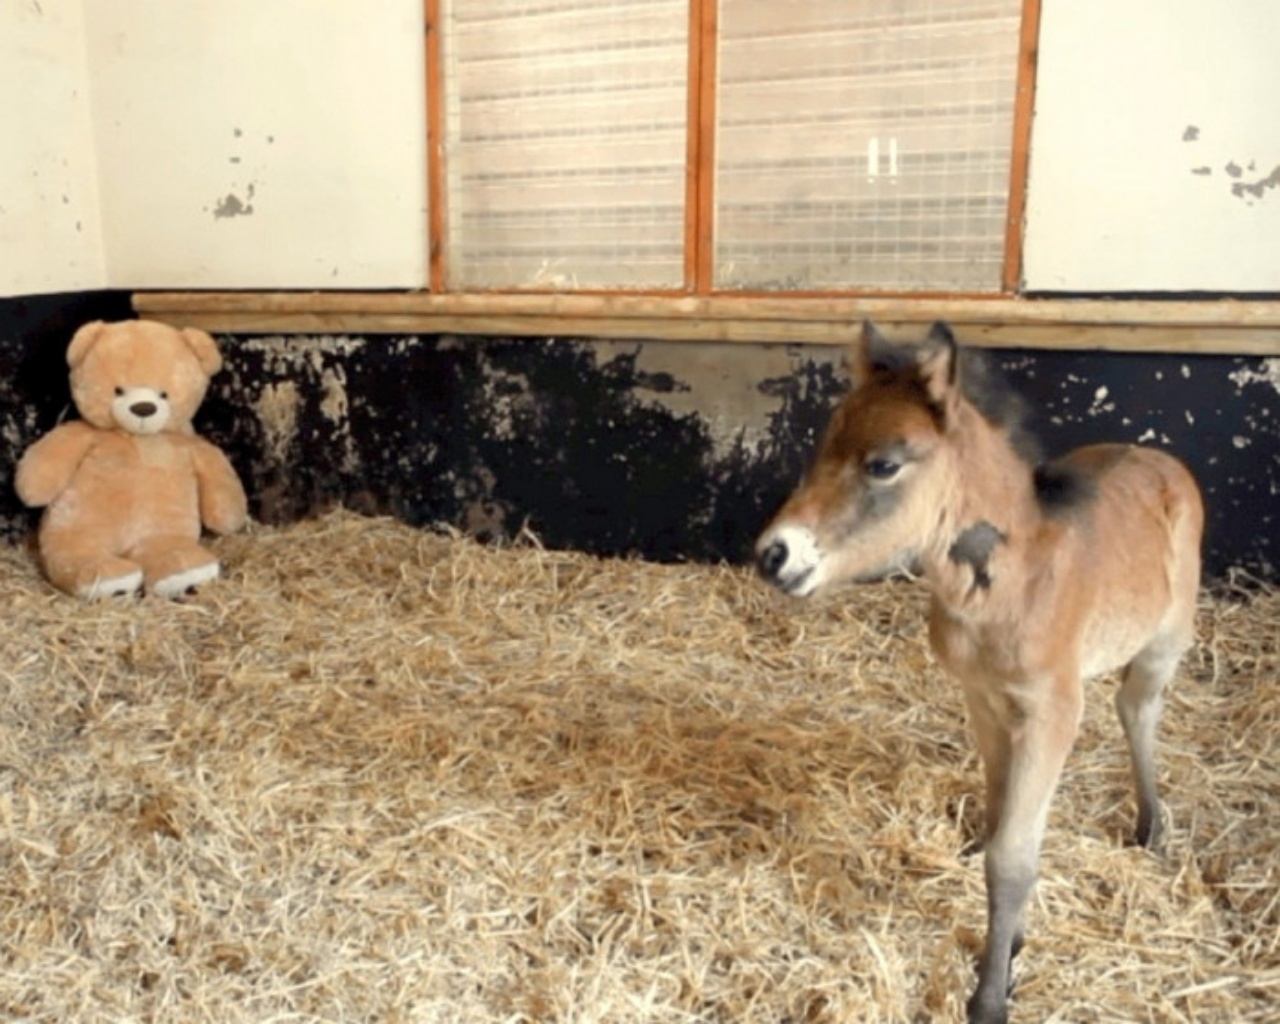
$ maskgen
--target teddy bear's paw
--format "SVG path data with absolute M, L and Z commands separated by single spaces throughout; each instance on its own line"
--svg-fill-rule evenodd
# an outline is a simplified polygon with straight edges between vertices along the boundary
M 157 580 L 150 588 L 152 593 L 165 598 L 177 598 L 218 577 L 220 572 L 219 563 L 215 561 L 194 567 Z
M 76 595 L 86 600 L 133 595 L 143 586 L 143 572 L 139 569 L 127 573 L 106 577 L 99 577 L 77 587 Z

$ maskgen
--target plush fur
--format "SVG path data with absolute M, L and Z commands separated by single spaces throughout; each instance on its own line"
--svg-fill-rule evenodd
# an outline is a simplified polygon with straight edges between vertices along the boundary
M 50 581 L 63 591 L 86 598 L 133 593 L 141 588 L 164 597 L 177 597 L 220 575 L 218 557 L 201 544 L 202 528 L 221 534 L 239 530 L 247 520 L 246 495 L 236 472 L 221 450 L 195 433 L 191 419 L 204 398 L 210 377 L 222 367 L 215 339 L 201 330 L 176 328 L 152 321 L 137 320 L 114 323 L 93 322 L 77 331 L 67 351 L 72 396 L 81 418 L 59 425 L 27 449 L 16 470 L 15 487 L 24 504 L 45 508 L 38 533 L 41 562 Z

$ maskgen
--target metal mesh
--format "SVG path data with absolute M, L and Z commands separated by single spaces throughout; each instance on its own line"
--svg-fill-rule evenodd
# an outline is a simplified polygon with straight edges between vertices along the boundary
M 1020 22 L 1020 0 L 721 0 L 717 145 L 715 283 L 720 288 L 775 290 L 870 288 L 996 290 L 1000 287 Z
M 448 187 L 448 267 L 451 287 L 676 288 L 683 280 L 688 10 L 684 0 L 450 0 L 443 5 Z

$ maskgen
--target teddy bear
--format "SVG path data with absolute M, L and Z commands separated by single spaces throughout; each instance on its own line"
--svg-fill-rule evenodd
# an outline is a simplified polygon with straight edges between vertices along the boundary
M 44 509 L 38 532 L 38 551 L 47 578 L 59 589 L 84 598 L 132 594 L 140 590 L 174 599 L 220 575 L 219 558 L 201 543 L 202 528 L 222 534 L 238 531 L 247 521 L 247 497 L 237 473 L 220 448 L 196 434 L 191 421 L 222 361 L 215 340 L 204 331 L 145 320 L 87 323 L 76 332 L 66 352 L 72 398 L 81 418 L 60 424 L 29 447 L 16 466 L 15 491 L 27 506 Z

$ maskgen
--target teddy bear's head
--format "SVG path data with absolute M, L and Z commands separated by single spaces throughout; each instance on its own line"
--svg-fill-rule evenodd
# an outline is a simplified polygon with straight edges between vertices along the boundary
M 191 328 L 179 329 L 155 321 L 131 320 L 112 323 L 94 322 L 79 328 L 67 351 L 72 397 L 83 419 L 102 429 L 119 428 L 136 435 L 192 431 L 191 421 L 206 392 L 210 376 L 222 366 L 217 344 L 207 332 Z

